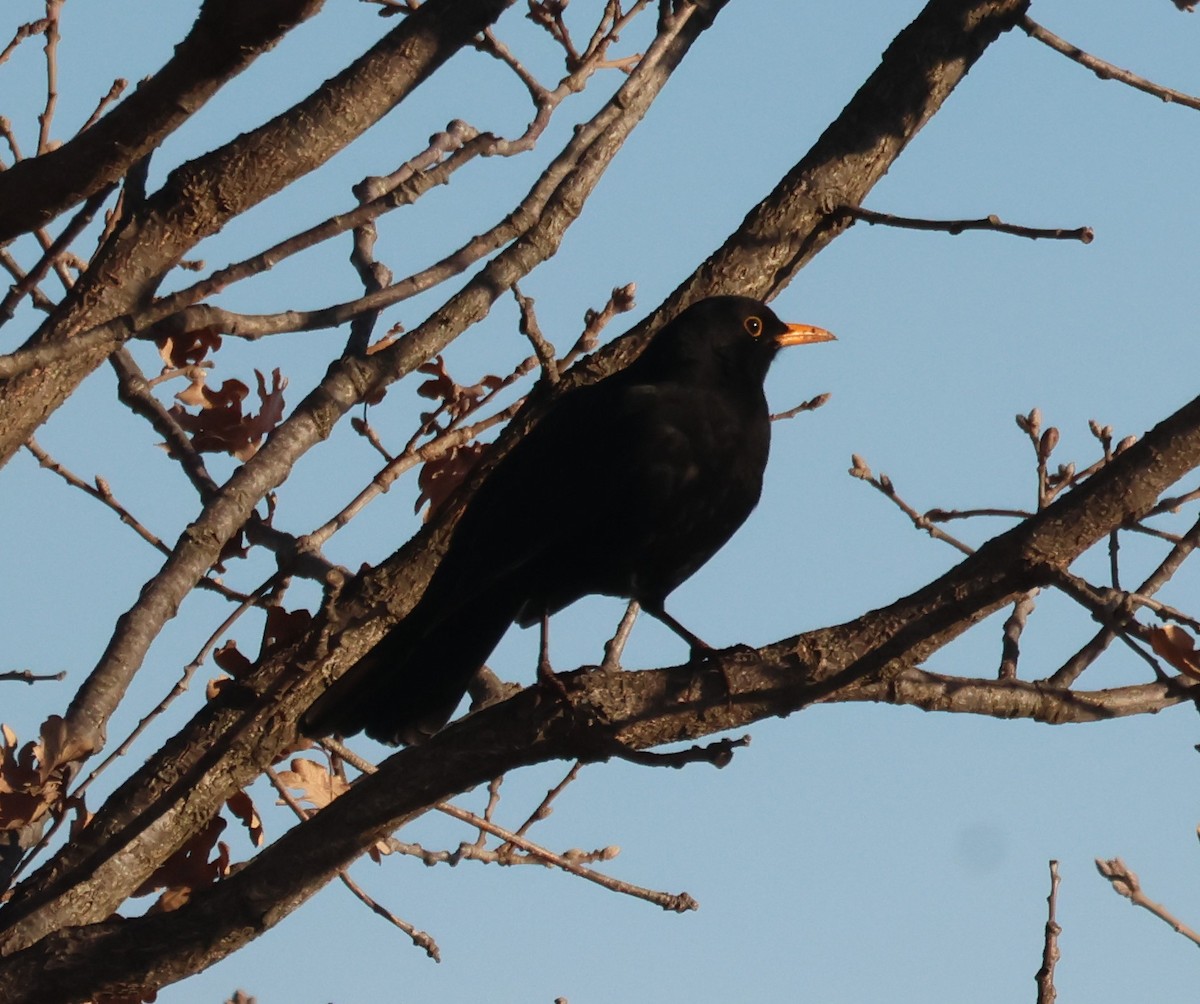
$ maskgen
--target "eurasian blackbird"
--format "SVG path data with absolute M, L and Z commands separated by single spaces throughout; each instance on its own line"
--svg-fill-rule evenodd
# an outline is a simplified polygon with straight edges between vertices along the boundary
M 451 717 L 471 680 L 513 622 L 528 627 L 590 593 L 631 598 L 686 640 L 693 651 L 708 647 L 664 611 L 665 597 L 713 556 L 745 521 L 759 500 L 771 437 L 764 382 L 770 364 L 781 346 L 832 340 L 823 329 L 782 323 L 766 304 L 747 297 L 723 296 L 700 300 L 659 330 L 633 364 L 603 380 L 565 393 L 486 478 L 466 506 L 424 594 L 412 610 L 310 707 L 301 722 L 308 735 L 365 733 L 385 743 L 416 743 L 438 731 Z

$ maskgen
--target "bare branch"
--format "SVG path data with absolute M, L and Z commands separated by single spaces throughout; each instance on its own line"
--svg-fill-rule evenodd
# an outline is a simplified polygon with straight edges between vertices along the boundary
M 1056 919 L 1056 905 L 1060 878 L 1057 861 L 1052 859 L 1049 863 L 1051 882 L 1050 891 L 1047 898 L 1048 914 L 1044 932 L 1044 944 L 1042 965 L 1035 977 L 1038 988 L 1037 1004 L 1053 1004 L 1057 997 L 1057 993 L 1054 983 L 1054 975 L 1055 967 L 1061 956 L 1058 944 L 1058 938 L 1062 930 Z
M 1020 637 L 1027 623 L 1028 617 L 1035 607 L 1034 599 L 1039 590 L 1032 590 L 1020 597 L 1014 605 L 1013 610 L 1005 623 L 1002 636 L 1002 657 L 997 676 L 1001 679 L 1011 679 L 1016 677 L 1020 651 Z
M 60 39 L 59 24 L 61 9 L 65 0 L 46 0 L 46 10 L 45 27 L 42 33 L 45 39 L 44 50 L 47 82 L 46 99 L 43 111 L 38 117 L 39 129 L 37 151 L 39 155 L 49 152 L 53 147 L 50 136 L 50 130 L 58 99 L 58 81 L 57 62 L 58 44 Z
M 1200 98 L 1162 86 L 1087 53 L 1046 29 L 1026 15 L 1022 15 L 1019 25 L 1028 35 L 1091 70 L 1102 80 L 1115 80 L 1157 97 L 1167 103 L 1175 103 L 1200 111 Z
M 827 392 L 815 396 L 790 409 L 770 415 L 771 421 L 781 421 L 788 420 L 802 413 L 812 411 L 825 405 L 832 396 Z
M 883 494 L 907 515 L 915 527 L 926 532 L 932 537 L 949 544 L 964 554 L 970 555 L 975 552 L 973 548 L 937 527 L 929 517 L 917 511 L 899 496 L 889 476 L 884 474 L 876 478 L 862 457 L 856 454 L 852 458 L 852 465 L 849 472 L 852 476 L 866 482 Z
M 522 295 L 517 284 L 513 283 L 511 289 L 520 311 L 519 331 L 529 340 L 548 383 L 552 385 L 558 382 L 560 375 L 560 369 L 555 357 L 554 347 L 548 342 L 542 333 L 534 311 L 534 302 L 532 298 Z
M 192 32 L 176 47 L 170 60 L 106 116 L 57 149 L 43 151 L 0 174 L 0 202 L 6 209 L 0 221 L 0 242 L 42 226 L 73 205 L 119 179 L 208 100 L 215 91 L 296 25 L 320 9 L 321 0 L 264 0 L 247 6 L 232 0 L 205 0 Z
M 338 872 L 338 879 L 354 896 L 374 913 L 406 934 L 412 941 L 415 946 L 425 951 L 428 957 L 437 962 L 441 961 L 440 949 L 433 937 L 390 911 L 363 890 L 361 886 L 350 877 L 348 870 L 343 868 Z M 302 806 L 283 783 L 273 767 L 267 767 L 264 773 L 282 800 L 301 821 L 309 818 L 312 813 Z
M 1179 920 L 1164 906 L 1149 899 L 1142 890 L 1138 876 L 1119 858 L 1113 859 L 1096 859 L 1095 863 L 1101 875 L 1110 882 L 1114 891 L 1130 900 L 1133 905 L 1145 909 L 1168 925 L 1174 930 L 1195 944 L 1200 946 L 1200 934 Z
M 735 748 L 749 746 L 751 739 L 749 735 L 736 739 L 724 739 L 702 746 L 693 746 L 685 750 L 662 753 L 656 753 L 631 749 L 616 744 L 612 751 L 612 756 L 641 766 L 679 768 L 695 763 L 707 763 L 721 769 L 731 762 Z
M 146 200 L 105 244 L 64 308 L 31 338 L 36 348 L 124 316 L 148 300 L 164 274 L 203 238 L 322 164 L 404 100 L 451 56 L 514 0 L 429 0 L 346 69 L 275 119 L 172 171 L 170 182 Z M 6 408 L 6 425 L 0 428 L 0 460 L 6 459 L 109 353 L 135 331 L 118 327 L 103 340 L 81 343 L 51 372 L 33 369 L 0 383 L 0 405 Z M 232 0 L 207 0 L 201 11 L 223 14 L 240 22 L 261 16 L 262 3 L 247 7 Z M 0 174 L 0 201 L 11 204 L 3 183 L 18 171 L 16 167 Z M 103 131 L 104 119 L 79 137 L 84 140 Z M 231 34 L 222 27 L 216 32 L 224 39 Z
M 0 681 L 12 681 L 23 682 L 30 685 L 43 681 L 63 681 L 67 675 L 64 670 L 53 674 L 36 674 L 29 670 L 20 671 L 6 671 L 0 672 Z
M 1055 228 L 1049 229 L 1028 227 L 1005 223 L 993 214 L 981 219 L 935 220 L 905 217 L 873 211 L 860 206 L 844 205 L 837 211 L 855 221 L 863 221 L 873 225 L 879 224 L 908 229 L 945 232 L 956 236 L 966 231 L 985 230 L 1032 239 L 1077 240 L 1087 245 L 1095 238 L 1091 227 L 1082 227 L 1070 230 Z
M 51 268 L 56 266 L 71 244 L 90 222 L 96 212 L 114 189 L 116 185 L 109 185 L 102 188 L 86 200 L 84 204 L 58 236 L 45 250 L 41 258 L 23 278 L 13 285 L 0 303 L 0 325 L 12 318 L 21 299 L 33 290 Z

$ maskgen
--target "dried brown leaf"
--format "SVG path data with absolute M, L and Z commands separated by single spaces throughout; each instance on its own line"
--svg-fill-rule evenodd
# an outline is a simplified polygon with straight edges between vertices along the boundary
M 220 329 L 212 325 L 180 333 L 168 335 L 157 340 L 160 355 L 167 367 L 177 369 L 198 364 L 211 352 L 215 352 L 220 349 L 222 341 Z
M 229 847 L 218 839 L 228 823 L 218 814 L 164 862 L 133 892 L 134 897 L 148 895 L 161 889 L 166 890 L 149 912 L 166 912 L 186 903 L 193 891 L 210 885 L 229 873 Z M 216 856 L 209 859 L 215 847 Z
M 1200 680 L 1200 653 L 1196 652 L 1194 639 L 1184 628 L 1169 624 L 1164 626 L 1151 628 L 1148 635 L 1154 652 L 1190 678 Z
M 451 449 L 441 456 L 424 463 L 418 475 L 419 494 L 414 506 L 415 513 L 428 501 L 429 507 L 424 516 L 426 521 L 440 509 L 450 495 L 458 488 L 480 461 L 489 448 L 486 444 L 471 443 Z
M 321 764 L 305 758 L 296 758 L 291 761 L 291 769 L 279 772 L 278 777 L 281 784 L 298 792 L 297 801 L 307 801 L 317 809 L 322 808 L 349 789 L 348 783 Z
M 225 380 L 218 391 L 206 386 L 202 390 L 201 410 L 194 414 L 175 404 L 169 411 L 183 429 L 191 435 L 193 445 L 198 452 L 227 452 L 242 460 L 249 459 L 256 451 L 262 440 L 280 421 L 284 406 L 283 391 L 288 383 L 276 368 L 272 375 L 272 384 L 269 390 L 261 372 L 255 370 L 260 407 L 257 413 L 252 414 L 245 412 L 244 403 L 250 392 L 247 385 L 236 379 Z
M 189 380 L 189 386 L 182 391 L 176 393 L 174 398 L 185 405 L 195 407 L 203 407 L 205 403 L 205 397 L 204 392 L 206 387 L 207 371 L 198 366 L 187 368 L 186 375 Z
M 438 355 L 433 359 L 421 364 L 416 370 L 431 377 L 418 386 L 417 391 L 419 396 L 435 400 L 448 400 L 452 399 L 458 386 L 448 373 L 442 356 Z
M 260 658 L 277 649 L 289 646 L 304 636 L 312 621 L 312 614 L 303 608 L 289 611 L 278 605 L 274 605 L 267 608 L 263 634 L 260 651 Z
M 248 793 L 244 790 L 236 793 L 226 801 L 226 805 L 236 818 L 244 825 L 248 832 L 252 843 L 256 847 L 261 847 L 265 840 L 263 827 L 261 819 Z
M 69 826 L 69 838 L 73 840 L 77 839 L 93 818 L 93 814 L 87 809 L 83 795 L 69 797 L 66 802 L 66 808 L 73 813 Z
M 58 715 L 51 715 L 43 723 L 40 730 L 41 740 L 37 749 L 37 755 L 41 765 L 43 781 L 57 768 L 65 764 L 80 762 L 93 752 L 93 746 L 86 737 L 73 734 L 62 717 Z
M 248 418 L 245 424 L 253 447 L 246 455 L 238 457 L 245 460 L 254 453 L 259 443 L 282 421 L 285 403 L 283 393 L 289 383 L 282 375 L 278 367 L 272 371 L 272 382 L 269 391 L 263 374 L 256 369 L 255 373 L 261 406 L 257 414 Z
M 236 640 L 230 639 L 213 652 L 213 659 L 217 666 L 226 672 L 235 679 L 241 679 L 250 673 L 255 665 L 242 653 L 238 650 Z
M 249 553 L 249 545 L 245 533 L 245 528 L 243 527 L 230 537 L 222 546 L 217 559 L 212 566 L 218 572 L 223 574 L 226 570 L 226 562 L 236 559 L 245 559 Z

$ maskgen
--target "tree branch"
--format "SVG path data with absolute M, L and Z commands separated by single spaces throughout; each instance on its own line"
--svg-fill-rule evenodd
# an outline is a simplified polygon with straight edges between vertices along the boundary
M 1051 32 L 1026 15 L 1022 15 L 1020 26 L 1028 35 L 1091 70 L 1102 80 L 1113 79 L 1159 98 L 1166 103 L 1175 103 L 1200 111 L 1200 98 L 1162 86 L 1089 54 Z
M 191 31 L 165 65 L 101 120 L 58 148 L 21 161 L 0 174 L 0 243 L 44 225 L 75 204 L 117 182 L 132 165 L 162 144 L 163 139 L 195 113 L 217 90 L 290 31 L 319 10 L 324 0 L 261 0 L 250 5 L 233 0 L 206 0 Z
M 873 225 L 878 224 L 909 229 L 943 232 L 956 236 L 968 230 L 984 230 L 1032 239 L 1076 240 L 1086 244 L 1091 243 L 1094 238 L 1093 229 L 1087 226 L 1069 230 L 1060 228 L 1032 228 L 1003 222 L 995 214 L 979 219 L 937 220 L 906 217 L 873 211 L 860 206 L 846 206 L 838 210 L 855 220 L 860 220 Z
M 201 240 L 221 229 L 228 221 L 318 167 L 389 112 L 484 27 L 500 15 L 514 0 L 428 0 L 354 63 L 295 106 L 264 125 L 174 170 L 161 190 L 146 200 L 108 241 L 76 285 L 62 310 L 32 337 L 30 347 L 65 340 L 143 305 L 167 271 Z M 32 370 L 0 383 L 0 403 L 7 420 L 0 432 L 0 465 L 123 339 L 115 335 L 65 358 L 58 367 Z M 232 0 L 209 0 L 225 8 Z
M 327 377 L 222 488 L 184 534 L 163 569 L 144 588 L 137 604 L 119 620 L 113 642 L 68 711 L 69 728 L 83 741 L 103 727 L 155 635 L 266 491 L 283 481 L 302 452 L 327 436 L 338 418 L 376 386 L 409 371 L 487 313 L 491 303 L 525 272 L 553 253 L 609 162 L 709 21 L 687 15 L 693 8 L 685 6 L 618 92 L 592 122 L 576 132 L 570 151 L 558 159 L 575 164 L 566 173 L 546 208 L 521 238 L 503 251 L 430 319 L 378 354 L 336 362 Z M 294 682 L 295 667 L 315 660 L 342 668 L 383 630 L 377 596 L 394 584 L 403 559 L 375 571 L 351 592 L 368 605 L 334 609 L 337 625 L 326 619 L 290 652 L 288 670 L 272 659 L 254 679 L 246 681 L 241 702 L 216 701 L 144 765 L 98 812 L 82 837 L 61 850 L 57 858 L 27 880 L 19 907 L 15 898 L 3 911 L 10 922 L 29 915 L 18 938 L 37 937 L 63 924 L 85 923 L 108 915 L 162 858 L 187 839 L 189 825 L 166 826 L 181 810 L 189 821 L 216 811 L 226 798 L 256 776 L 264 757 L 290 740 L 294 726 L 274 713 L 263 719 L 245 704 L 245 690 L 264 695 Z M 427 532 L 405 550 L 404 558 L 415 556 L 414 567 L 403 572 L 407 586 L 425 580 L 434 562 Z M 347 636 L 340 633 L 350 618 L 363 618 L 368 609 L 374 617 Z M 323 683 L 313 676 L 306 685 L 309 703 Z M 162 825 L 146 827 L 152 817 Z M 72 872 L 83 865 L 86 875 Z
M 865 700 L 912 692 L 915 705 L 936 686 L 948 711 L 976 686 L 984 698 L 968 710 L 1056 722 L 1098 720 L 1187 699 L 1192 684 L 1178 679 L 1121 691 L 1080 694 L 1017 681 L 965 681 L 914 675 L 915 666 L 986 615 L 1064 567 L 1126 519 L 1149 510 L 1167 487 L 1200 461 L 1200 403 L 1199 398 L 1151 431 L 1086 482 L 1030 519 L 989 541 L 943 576 L 911 595 L 842 625 L 809 632 L 750 653 L 734 649 L 702 664 L 631 673 L 579 672 L 561 676 L 571 704 L 543 702 L 535 687 L 454 723 L 424 745 L 399 752 L 309 822 L 285 835 L 236 874 L 172 914 L 158 916 L 155 940 L 135 921 L 50 934 L 79 911 L 75 897 L 105 897 L 113 882 L 152 849 L 132 838 L 118 860 L 103 861 L 87 845 L 94 826 L 103 849 L 119 842 L 100 815 L 81 836 L 89 878 L 63 871 L 71 853 L 55 869 L 65 886 L 47 919 L 44 899 L 26 888 L 7 906 L 4 950 L 12 954 L 0 964 L 0 998 L 25 1001 L 31 973 L 51 956 L 72 960 L 56 972 L 65 980 L 77 965 L 122 981 L 150 966 L 156 980 L 178 978 L 216 943 L 229 952 L 285 916 L 366 845 L 382 838 L 432 804 L 512 769 L 551 759 L 593 761 L 611 756 L 614 740 L 634 750 L 693 739 L 832 699 Z M 155 783 L 154 800 L 129 826 L 163 831 L 168 811 L 206 819 L 216 793 L 238 788 L 247 777 L 236 748 L 248 746 L 255 757 L 268 760 L 293 733 L 289 723 L 312 698 L 319 677 L 295 675 L 304 653 L 294 648 L 277 653 L 259 672 L 260 698 L 248 707 L 245 695 L 234 705 L 215 701 L 146 768 L 157 772 L 200 748 L 220 778 L 135 776 L 115 794 L 113 802 L 140 801 L 139 789 Z

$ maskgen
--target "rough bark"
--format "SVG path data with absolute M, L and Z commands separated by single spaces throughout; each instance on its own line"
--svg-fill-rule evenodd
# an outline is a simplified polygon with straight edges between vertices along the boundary
M 33 345 L 66 340 L 145 304 L 165 274 L 194 246 L 233 218 L 319 166 L 385 115 L 503 11 L 514 0 L 429 0 L 357 61 L 298 104 L 266 124 L 173 171 L 164 186 L 121 223 L 64 305 L 29 341 Z M 65 357 L 56 365 L 38 368 L 0 382 L 0 409 L 7 419 L 0 429 L 0 466 L 123 340 L 116 335 Z
M 17 163 L 0 174 L 0 243 L 49 223 L 61 213 L 118 180 L 201 107 L 218 90 L 264 52 L 268 51 L 293 27 L 317 13 L 324 0 L 269 0 L 249 5 L 233 0 L 206 0 L 194 26 L 164 66 L 98 122 L 58 148 Z
M 63 924 L 84 924 L 105 917 L 144 876 L 254 775 L 292 737 L 290 722 L 322 684 L 314 677 L 299 681 L 284 679 L 284 668 L 324 662 L 332 669 L 348 664 L 383 628 L 378 611 L 364 606 L 339 609 L 336 624 L 320 620 L 303 649 L 265 667 L 249 686 L 268 699 L 247 709 L 218 704 L 208 709 L 146 765 L 98 815 L 83 840 L 26 882 L 7 911 L 6 951 L 29 944 Z M 747 271 L 752 251 L 773 265 L 762 274 L 786 276 L 803 261 L 805 249 L 823 244 L 839 231 L 840 221 L 830 210 L 861 198 L 966 73 L 983 49 L 1023 11 L 1024 3 L 934 1 L 891 45 L 878 69 L 812 150 L 674 299 L 743 288 L 765 292 L 773 279 L 752 278 Z M 304 422 L 286 421 L 260 453 L 262 470 L 270 470 L 273 450 L 288 452 L 291 435 L 317 441 L 376 377 L 396 375 L 437 350 L 436 337 L 485 313 L 489 303 L 529 263 L 552 251 L 565 225 L 579 210 L 578 194 L 565 191 L 561 222 L 501 254 L 454 302 L 380 359 L 381 374 L 348 369 L 344 388 L 315 408 L 299 407 Z M 158 606 L 151 623 L 164 621 L 272 481 L 269 477 L 247 491 L 246 480 L 257 459 L 242 471 L 183 538 L 160 581 L 172 580 L 183 563 L 187 568 L 156 601 L 153 581 L 144 595 Z M 398 581 L 408 589 L 422 584 L 433 561 L 423 539 L 402 551 L 395 561 L 364 582 L 358 596 L 377 596 Z M 601 357 L 597 369 L 610 369 L 626 361 L 636 338 Z M 133 672 L 145 651 L 138 640 L 137 649 L 109 659 Z M 333 652 L 324 651 L 329 633 L 349 621 L 356 629 L 333 638 Z M 984 606 L 1000 602 L 1009 584 L 994 585 Z M 273 707 L 279 688 L 293 685 L 285 704 Z M 850 156 L 860 151 L 851 168 L 839 169 L 835 159 Z M 681 35 L 679 58 L 699 29 Z M 611 157 L 601 143 L 589 156 Z
M 956 680 L 933 696 L 945 679 L 915 672 L 914 666 L 986 614 L 1032 586 L 1052 581 L 1054 573 L 1114 527 L 1149 510 L 1164 489 L 1200 463 L 1200 403 L 1199 398 L 1159 425 L 1094 478 L 1040 514 L 1000 535 L 922 590 L 845 624 L 805 633 L 753 652 L 728 651 L 715 662 L 636 672 L 578 672 L 563 676 L 570 703 L 551 701 L 535 687 L 453 724 L 426 744 L 398 752 L 326 809 L 288 833 L 239 871 L 169 914 L 50 932 L 40 942 L 0 962 L 0 995 L 14 1003 L 130 990 L 179 979 L 244 945 L 298 907 L 366 846 L 393 831 L 436 802 L 512 769 L 551 759 L 603 760 L 621 751 L 695 739 L 769 717 L 790 714 L 816 701 L 834 698 L 868 700 L 909 689 L 919 706 L 943 707 L 955 699 L 954 689 L 985 682 Z M 1111 704 L 1104 694 L 1049 692 L 1022 681 L 989 681 L 996 715 L 1082 722 L 1162 706 L 1189 697 L 1195 686 L 1181 681 L 1127 689 Z M 269 728 L 308 688 L 299 683 L 279 705 L 272 696 L 255 711 L 259 728 Z

